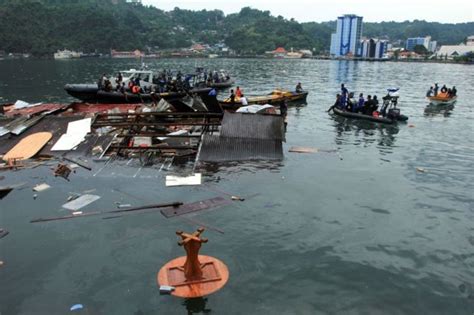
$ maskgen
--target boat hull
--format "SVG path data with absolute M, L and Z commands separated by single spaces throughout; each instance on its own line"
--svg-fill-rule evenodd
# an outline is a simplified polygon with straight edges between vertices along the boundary
M 350 112 L 341 110 L 337 108 L 333 108 L 333 112 L 337 115 L 343 117 L 357 119 L 375 122 L 387 124 L 393 124 L 397 122 L 397 120 L 384 117 L 374 117 L 374 116 L 357 113 Z M 407 116 L 402 116 L 405 117 Z
M 153 101 L 151 94 L 147 93 L 139 94 L 135 94 L 127 92 L 123 93 L 115 91 L 108 92 L 103 90 L 98 89 L 97 85 L 91 84 L 66 84 L 65 89 L 68 94 L 85 102 L 106 103 L 140 103 Z M 159 93 L 155 94 L 157 99 L 163 98 L 167 100 L 178 99 L 190 94 L 207 95 L 212 88 L 200 88 L 191 90 L 188 92 L 173 92 Z
M 279 95 L 269 94 L 270 95 L 251 97 L 247 98 L 248 105 L 263 105 L 267 104 L 274 105 L 280 105 L 286 102 L 292 104 L 305 103 L 308 94 L 307 90 L 302 92 L 290 92 L 283 94 Z M 238 101 L 232 103 L 227 99 L 221 102 L 220 100 L 220 105 L 225 109 L 232 110 L 236 110 L 243 105 Z
M 223 89 L 231 87 L 234 83 L 235 82 L 231 79 L 226 81 L 217 83 L 211 83 L 207 85 L 209 87 L 219 89 Z
M 457 96 L 455 96 L 448 98 L 443 98 L 434 96 L 432 97 L 428 97 L 428 99 L 430 102 L 430 104 L 437 105 L 452 105 L 456 102 L 457 98 Z

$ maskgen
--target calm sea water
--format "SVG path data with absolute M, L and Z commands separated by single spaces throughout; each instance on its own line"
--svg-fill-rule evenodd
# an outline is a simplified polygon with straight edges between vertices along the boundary
M 142 169 L 133 161 L 120 161 L 107 165 L 95 164 L 91 172 L 79 168 L 69 182 L 53 177 L 48 167 L 2 174 L 1 185 L 28 182 L 28 187 L 14 191 L 0 202 L 0 226 L 10 231 L 10 235 L 0 240 L 0 307 L 0 314 L 66 314 L 74 303 L 84 304 L 83 314 L 173 314 L 200 313 L 229 314 L 474 314 L 474 115 L 473 111 L 474 81 L 472 66 L 411 63 L 381 63 L 307 60 L 152 60 L 150 68 L 191 70 L 197 66 L 228 70 L 247 94 L 266 93 L 276 87 L 293 88 L 299 80 L 310 93 L 307 106 L 290 108 L 285 157 L 281 163 L 239 163 L 201 169 L 205 176 L 203 186 L 168 188 L 164 187 L 164 175 L 189 170 L 190 165 L 161 170 L 157 167 Z M 116 202 L 140 205 L 173 201 L 193 202 L 226 193 L 248 197 L 245 201 L 189 217 L 225 233 L 209 229 L 204 233 L 209 239 L 201 253 L 218 257 L 228 265 L 231 279 L 222 290 L 204 299 L 189 301 L 158 294 L 156 275 L 161 266 L 185 252 L 176 243 L 175 230 L 193 231 L 197 226 L 187 219 L 167 219 L 157 212 L 138 214 L 107 220 L 97 217 L 30 225 L 30 219 L 68 214 L 61 206 L 71 193 L 89 191 L 103 197 L 83 210 L 113 210 Z M 140 66 L 133 60 L 90 59 L 62 61 L 0 61 L 0 101 L 72 101 L 62 89 L 65 83 L 95 82 L 99 75 Z M 382 96 L 388 87 L 400 87 L 402 113 L 410 117 L 408 124 L 389 126 L 340 119 L 326 113 L 343 81 L 351 91 Z M 435 82 L 457 86 L 459 99 L 452 111 L 426 111 L 425 91 Z M 312 154 L 288 153 L 290 146 L 312 146 L 324 151 Z M 32 185 L 44 182 L 53 187 L 33 198 Z

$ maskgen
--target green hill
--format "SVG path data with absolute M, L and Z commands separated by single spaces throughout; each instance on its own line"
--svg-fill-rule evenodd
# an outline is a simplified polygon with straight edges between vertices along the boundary
M 260 54 L 267 50 L 272 50 L 279 46 L 297 49 L 314 49 L 318 52 L 328 50 L 331 34 L 335 28 L 335 22 L 313 23 L 300 23 L 280 17 L 272 16 L 269 11 L 262 11 L 244 7 L 239 13 L 224 15 L 223 11 L 213 10 L 190 11 L 177 8 L 168 12 L 153 7 L 127 3 L 123 0 L 0 0 L 0 50 L 8 52 L 27 52 L 38 56 L 51 54 L 57 50 L 66 48 L 88 52 L 96 51 L 109 53 L 110 49 L 130 50 L 135 49 L 150 50 L 189 47 L 194 41 L 210 44 L 225 42 L 231 49 L 243 54 Z M 388 37 L 393 40 L 404 40 L 408 37 L 430 35 L 441 44 L 454 44 L 461 41 L 467 36 L 474 34 L 474 23 L 452 24 L 431 23 L 423 21 L 401 22 L 364 23 L 364 36 Z

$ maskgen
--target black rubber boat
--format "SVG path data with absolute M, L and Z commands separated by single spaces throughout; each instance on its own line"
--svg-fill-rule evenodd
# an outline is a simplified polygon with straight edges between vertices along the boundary
M 382 123 L 391 124 L 397 122 L 397 119 L 392 119 L 384 117 L 376 117 L 359 113 L 355 113 L 347 111 L 342 110 L 337 108 L 333 108 L 333 111 L 336 115 L 348 118 L 360 119 L 365 120 Z
M 370 115 L 343 110 L 337 107 L 332 107 L 333 112 L 337 115 L 348 118 L 358 119 L 381 123 L 390 124 L 407 121 L 408 117 L 400 113 L 400 110 L 397 106 L 399 97 L 397 93 L 398 89 L 388 89 L 388 94 L 382 98 L 383 100 L 378 117 Z
M 235 82 L 231 79 L 228 79 L 228 80 L 220 82 L 207 84 L 207 86 L 212 88 L 221 89 L 230 88 L 234 83 Z
M 107 92 L 103 90 L 99 90 L 97 84 L 66 84 L 64 88 L 68 94 L 85 102 L 104 103 L 134 103 L 151 102 L 153 99 L 151 93 L 135 94 L 128 92 L 123 93 L 116 91 Z M 157 99 L 163 98 L 169 100 L 178 99 L 190 94 L 207 95 L 211 89 L 207 87 L 205 88 L 198 88 L 187 91 L 158 93 L 154 94 Z

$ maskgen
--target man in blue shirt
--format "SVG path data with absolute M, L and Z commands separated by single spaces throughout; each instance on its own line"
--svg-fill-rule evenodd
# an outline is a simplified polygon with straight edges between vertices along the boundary
M 341 84 L 341 92 L 342 104 L 341 104 L 345 109 L 345 107 L 347 103 L 348 93 L 348 89 L 343 85 L 345 84 Z

